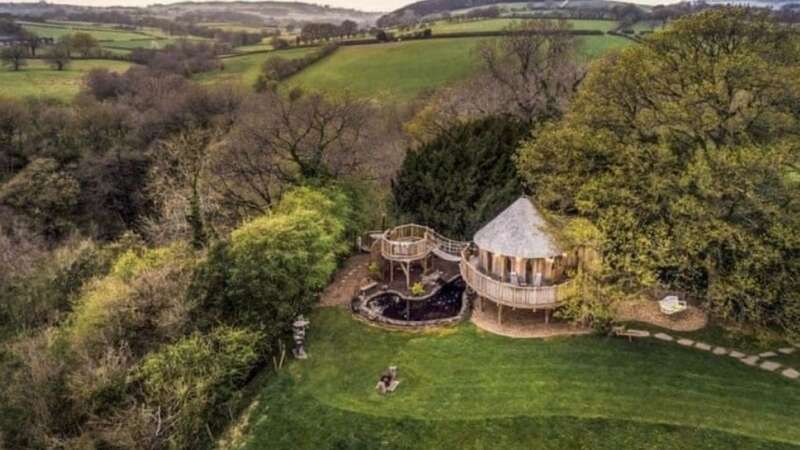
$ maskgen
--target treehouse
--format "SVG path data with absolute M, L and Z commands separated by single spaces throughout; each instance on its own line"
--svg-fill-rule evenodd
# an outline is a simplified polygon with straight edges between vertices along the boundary
M 498 321 L 502 322 L 503 308 L 545 310 L 545 321 L 549 322 L 550 312 L 558 306 L 568 279 L 568 270 L 577 265 L 577 257 L 560 249 L 548 233 L 546 221 L 528 198 L 521 197 L 474 235 L 473 245 L 463 250 L 460 265 L 461 274 L 466 283 L 477 295 L 482 309 L 486 300 L 497 304 Z

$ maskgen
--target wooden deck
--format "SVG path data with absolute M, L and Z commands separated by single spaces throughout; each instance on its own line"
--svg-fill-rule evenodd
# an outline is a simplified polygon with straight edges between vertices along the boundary
M 456 262 L 460 257 L 461 252 L 468 246 L 468 242 L 457 241 L 444 237 L 431 228 L 415 224 L 408 224 L 399 226 L 385 232 L 380 242 L 381 254 L 385 259 L 397 262 L 408 262 L 420 260 L 426 257 L 431 253 L 435 253 L 441 258 Z
M 465 255 L 461 259 L 460 268 L 461 274 L 468 286 L 480 296 L 499 304 L 516 308 L 537 309 L 552 309 L 558 306 L 561 296 L 561 291 L 566 284 L 539 287 L 529 286 L 520 286 L 498 280 L 481 272 L 476 265 L 475 261 Z

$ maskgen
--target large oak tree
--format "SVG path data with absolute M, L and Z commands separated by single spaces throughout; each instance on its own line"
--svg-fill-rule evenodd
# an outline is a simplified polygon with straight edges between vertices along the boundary
M 787 329 L 800 335 L 800 194 L 796 176 L 800 163 L 796 140 L 800 129 L 800 56 L 795 35 L 765 15 L 734 7 L 709 11 L 675 22 L 666 30 L 595 65 L 565 119 L 548 126 L 521 150 L 518 167 L 529 188 L 546 207 L 568 215 L 587 217 L 603 231 L 605 260 L 625 286 L 632 288 L 660 285 L 687 290 L 707 299 L 710 308 L 728 318 Z

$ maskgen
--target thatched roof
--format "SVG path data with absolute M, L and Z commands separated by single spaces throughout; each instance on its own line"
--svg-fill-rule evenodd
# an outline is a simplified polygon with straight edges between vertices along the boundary
M 554 242 L 546 231 L 546 222 L 537 209 L 527 197 L 521 197 L 489 223 L 475 234 L 474 241 L 479 248 L 497 254 L 513 257 L 521 257 L 530 259 L 552 257 L 563 253 Z

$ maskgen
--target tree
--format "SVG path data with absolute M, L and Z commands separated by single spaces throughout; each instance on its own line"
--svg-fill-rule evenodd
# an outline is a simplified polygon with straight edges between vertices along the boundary
M 792 31 L 771 21 L 767 15 L 738 8 L 709 10 L 674 22 L 668 30 L 648 38 L 643 44 L 601 61 L 587 78 L 564 120 L 544 127 L 531 142 L 521 149 L 518 164 L 520 173 L 541 204 L 555 211 L 591 220 L 604 235 L 603 253 L 605 262 L 623 288 L 633 290 L 660 285 L 706 297 L 709 308 L 725 318 L 767 326 L 776 326 L 799 336 L 800 310 L 800 252 L 800 199 L 796 178 L 800 157 L 795 149 L 800 117 L 794 105 L 800 104 L 800 55 Z
M 37 49 L 41 46 L 42 42 L 41 38 L 35 33 L 25 30 L 20 35 L 21 38 L 25 40 L 29 50 L 32 57 L 36 57 L 36 53 Z
M 496 40 L 484 42 L 479 48 L 480 58 L 493 84 L 493 88 L 504 95 L 508 102 L 516 106 L 519 116 L 529 121 L 545 120 L 560 117 L 583 77 L 583 72 L 576 63 L 576 37 L 570 33 L 571 27 L 567 21 L 537 19 L 524 21 L 508 27 L 508 35 Z
M 243 107 L 237 123 L 223 144 L 216 147 L 209 157 L 209 187 L 221 197 L 223 202 L 244 216 L 256 213 L 265 213 L 287 187 L 354 174 L 364 167 L 372 150 L 370 143 L 379 131 L 372 127 L 373 111 L 365 101 L 347 98 L 330 101 L 319 95 L 305 95 L 298 93 L 286 96 L 281 93 L 268 92 L 250 99 Z
M 28 49 L 27 46 L 19 45 L 12 45 L 14 46 L 7 47 L 0 50 L 0 60 L 2 60 L 3 65 L 10 67 L 15 71 L 19 71 L 21 67 L 27 66 Z
M 341 23 L 339 28 L 340 32 L 343 36 L 348 37 L 355 35 L 358 31 L 358 24 L 351 20 L 346 20 Z
M 70 42 L 73 50 L 77 51 L 84 58 L 91 56 L 92 52 L 99 46 L 98 42 L 93 35 L 83 32 L 74 33 L 70 38 Z
M 80 185 L 71 175 L 63 171 L 54 159 L 38 159 L 31 162 L 27 167 L 6 183 L 0 186 L 0 203 L 32 219 L 45 235 L 51 236 L 60 234 L 66 231 L 69 226 L 72 213 L 77 205 L 78 198 L 80 191 Z
M 69 65 L 71 61 L 69 48 L 65 45 L 60 43 L 52 47 L 44 57 L 45 61 L 57 70 L 62 71 Z
M 521 194 L 522 189 L 513 161 L 513 156 L 520 141 L 527 136 L 528 126 L 515 119 L 507 117 L 490 117 L 466 124 L 459 124 L 441 132 L 439 136 L 417 149 L 409 151 L 401 169 L 392 185 L 395 207 L 399 215 L 407 220 L 428 225 L 452 238 L 471 239 L 475 232 Z

